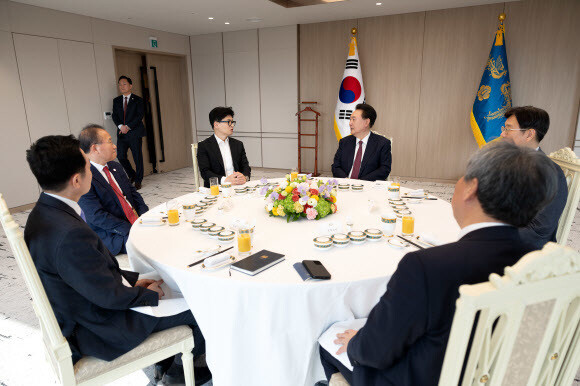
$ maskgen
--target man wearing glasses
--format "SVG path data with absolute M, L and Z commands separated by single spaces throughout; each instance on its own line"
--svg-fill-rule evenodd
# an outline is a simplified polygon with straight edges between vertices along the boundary
M 199 143 L 197 155 L 199 169 L 204 182 L 205 187 L 210 188 L 209 179 L 213 177 L 219 177 L 221 183 L 229 182 L 233 185 L 240 185 L 245 183 L 250 178 L 251 170 L 246 155 L 243 143 L 240 141 L 230 137 L 233 133 L 236 122 L 233 120 L 234 112 L 230 107 L 216 107 L 209 112 L 209 120 L 214 132 L 212 136 Z
M 502 140 L 519 146 L 534 149 L 543 153 L 539 144 L 547 133 L 550 122 L 548 113 L 542 109 L 531 106 L 513 107 L 505 113 L 506 120 L 501 135 Z M 521 239 L 538 249 L 542 248 L 544 244 L 550 241 L 556 242 L 556 235 L 559 219 L 566 204 L 568 191 L 566 179 L 560 167 L 556 167 L 558 180 L 558 190 L 553 199 L 542 209 L 538 213 L 528 226 L 519 229 Z

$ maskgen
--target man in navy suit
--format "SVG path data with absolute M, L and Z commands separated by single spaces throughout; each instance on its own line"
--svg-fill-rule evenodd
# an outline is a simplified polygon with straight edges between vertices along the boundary
M 359 331 L 349 330 L 337 335 L 338 354 L 346 351 L 354 370 L 350 371 L 328 352 L 321 348 L 321 359 L 328 379 L 334 373 L 340 371 L 352 386 L 393 385 L 437 385 L 453 318 L 459 285 L 486 282 L 491 273 L 501 274 L 505 266 L 511 266 L 533 249 L 520 239 L 518 228 L 527 225 L 546 202 L 552 199 L 557 189 L 557 181 L 554 164 L 542 153 L 501 142 L 488 145 L 479 151 L 470 159 L 464 176 L 457 182 L 452 201 L 453 214 L 461 229 L 458 241 L 409 253 L 404 256 L 390 280 L 385 293 L 370 313 L 366 324 Z
M 377 116 L 375 109 L 371 106 L 367 104 L 358 104 L 355 111 L 351 114 L 349 123 L 352 134 L 339 140 L 339 146 L 335 154 L 332 169 L 333 176 L 337 178 L 348 178 L 372 181 L 381 180 L 386 180 L 390 174 L 392 158 L 391 153 L 391 141 L 380 135 L 374 134 L 370 130 L 373 126 Z
M 152 333 L 180 325 L 189 325 L 193 330 L 195 344 L 194 355 L 201 355 L 205 350 L 205 341 L 190 310 L 176 315 L 159 318 L 133 311 L 133 307 L 158 305 L 159 300 L 164 294 L 159 285 L 163 282 L 145 279 L 138 280 L 138 273 L 121 270 L 116 260 L 92 229 L 84 222 L 84 214 L 77 202 L 91 187 L 92 174 L 88 157 L 79 149 L 79 142 L 73 136 L 47 136 L 36 141 L 27 152 L 27 160 L 34 175 L 43 190 L 36 205 L 29 215 L 25 229 L 25 239 L 42 283 L 63 334 L 71 348 L 73 364 L 83 356 L 91 356 L 110 361 L 136 347 Z M 180 358 L 176 358 L 174 369 L 179 369 Z
M 113 161 L 116 157 L 116 148 L 109 133 L 100 126 L 95 124 L 90 124 L 83 129 L 79 136 L 81 149 L 87 154 L 90 161 L 90 167 L 92 174 L 91 190 L 80 198 L 79 203 L 85 214 L 87 222 L 111 252 L 115 255 L 126 252 L 126 244 L 131 226 L 138 217 L 149 210 L 142 197 L 131 184 L 120 164 Z
M 142 139 L 145 135 L 145 128 L 143 123 L 143 119 L 145 112 L 145 107 L 143 99 L 132 93 L 132 80 L 126 76 L 121 76 L 118 81 L 119 91 L 123 94 L 113 99 L 113 112 L 112 117 L 114 122 L 118 129 L 117 134 L 118 160 L 123 166 L 132 183 L 133 181 L 137 189 L 141 188 L 143 177 L 143 168 Z M 135 171 L 127 157 L 128 148 L 129 148 L 135 163 Z
M 240 185 L 245 183 L 250 176 L 251 171 L 244 147 L 243 142 L 230 137 L 232 136 L 236 122 L 233 120 L 234 112 L 230 107 L 216 107 L 210 111 L 209 118 L 214 134 L 203 141 L 199 143 L 197 154 L 198 164 L 205 187 L 209 187 L 209 179 L 212 177 L 217 177 L 220 183 L 229 182 L 233 185 Z
M 502 140 L 522 147 L 531 148 L 543 153 L 539 144 L 547 133 L 549 126 L 549 115 L 545 110 L 530 106 L 512 108 L 505 113 L 506 121 L 501 134 Z M 568 190 L 566 178 L 561 168 L 555 164 L 558 181 L 558 190 L 553 200 L 546 205 L 527 226 L 520 228 L 520 235 L 523 240 L 539 250 L 549 241 L 556 242 L 556 236 L 559 220 L 567 201 Z

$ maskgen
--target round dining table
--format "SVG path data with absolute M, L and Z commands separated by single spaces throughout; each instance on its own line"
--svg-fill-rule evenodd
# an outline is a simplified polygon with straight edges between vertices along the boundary
M 313 239 L 333 231 L 363 230 L 371 228 L 382 229 L 381 215 L 390 209 L 386 183 L 359 181 L 365 185 L 363 191 L 339 191 L 337 195 L 337 212 L 317 221 L 304 219 L 288 223 L 285 217 L 270 217 L 265 208 L 265 198 L 257 191 L 239 195 L 232 192 L 231 198 L 221 197 L 200 217 L 227 228 L 242 220 L 255 224 L 252 253 L 264 250 L 284 254 L 285 260 L 253 276 L 230 269 L 206 270 L 199 264 L 192 267 L 187 266 L 200 258 L 196 251 L 215 248 L 219 241 L 193 228 L 182 216 L 179 226 L 146 226 L 138 221 L 132 227 L 127 245 L 130 264 L 135 271 L 143 273 L 154 268 L 171 289 L 182 293 L 206 340 L 206 361 L 212 373 L 214 386 L 231 385 L 273 385 L 284 386 L 311 385 L 325 378 L 319 358 L 318 337 L 334 322 L 366 317 L 386 290 L 387 284 L 402 257 L 418 247 L 399 247 L 391 245 L 387 238 L 323 250 L 314 247 Z M 439 199 L 409 201 L 408 206 L 415 218 L 415 234 L 427 232 L 443 243 L 455 241 L 459 231 L 449 203 Z M 330 281 L 302 280 L 293 265 L 304 260 L 320 260 L 331 275 Z M 208 194 L 196 192 L 176 198 L 182 204 L 195 204 Z M 239 260 L 236 240 L 223 247 L 234 246 L 229 252 Z M 159 215 L 167 206 L 163 204 L 152 209 L 147 213 Z M 397 223 L 395 234 L 401 234 L 401 219 Z M 338 184 L 349 184 L 352 180 L 339 180 Z M 402 196 L 411 190 L 401 187 Z M 267 182 L 281 182 L 278 178 Z M 260 183 L 252 181 L 248 185 Z

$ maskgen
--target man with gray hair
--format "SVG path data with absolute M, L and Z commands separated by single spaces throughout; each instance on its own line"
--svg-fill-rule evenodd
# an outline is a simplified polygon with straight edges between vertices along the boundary
M 512 265 L 533 249 L 520 239 L 518 228 L 526 226 L 545 203 L 551 200 L 558 188 L 554 164 L 543 154 L 531 149 L 521 148 L 505 142 L 486 145 L 470 158 L 465 175 L 457 182 L 452 201 L 453 214 L 461 229 L 459 241 L 406 254 L 388 283 L 386 292 L 371 311 L 365 325 L 359 331 L 349 330 L 336 335 L 337 355 L 346 351 L 354 370 L 350 371 L 328 352 L 321 348 L 321 359 L 328 380 L 334 372 L 340 371 L 351 385 L 437 385 L 455 310 L 459 285 L 486 282 L 491 273 L 502 273 L 504 268 Z

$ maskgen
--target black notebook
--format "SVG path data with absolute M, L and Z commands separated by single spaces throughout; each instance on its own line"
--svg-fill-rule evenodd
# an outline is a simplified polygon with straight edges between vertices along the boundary
M 263 271 L 268 268 L 284 260 L 284 255 L 266 250 L 262 250 L 231 265 L 232 270 L 233 269 L 252 276 L 258 273 Z

